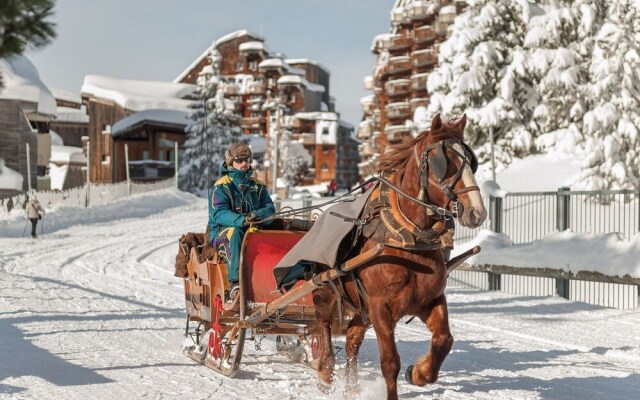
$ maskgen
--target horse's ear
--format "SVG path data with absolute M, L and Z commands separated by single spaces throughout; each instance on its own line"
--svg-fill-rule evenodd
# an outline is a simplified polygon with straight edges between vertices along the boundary
M 442 128 L 442 122 L 440 114 L 441 113 L 437 113 L 434 117 L 432 121 L 431 130 L 431 132 L 434 132 Z
M 464 131 L 466 124 L 467 121 L 466 112 L 460 119 L 457 123 L 456 126 L 462 131 Z

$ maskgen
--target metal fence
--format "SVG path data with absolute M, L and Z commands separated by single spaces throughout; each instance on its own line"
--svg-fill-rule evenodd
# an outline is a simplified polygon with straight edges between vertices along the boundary
M 574 233 L 591 234 L 619 233 L 624 239 L 629 240 L 640 231 L 640 192 L 631 190 L 599 191 L 571 191 L 567 188 L 562 188 L 552 192 L 531 192 L 509 193 L 503 198 L 491 197 L 485 200 L 485 206 L 490 214 L 482 226 L 473 230 L 460 226 L 456 227 L 456 241 L 460 243 L 473 239 L 479 229 L 487 229 L 506 234 L 515 243 L 528 243 L 542 238 L 549 233 L 571 229 Z

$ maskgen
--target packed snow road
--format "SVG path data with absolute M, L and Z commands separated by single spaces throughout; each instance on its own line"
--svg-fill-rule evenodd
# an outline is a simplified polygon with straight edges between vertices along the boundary
M 276 353 L 273 337 L 260 338 L 246 343 L 240 371 L 234 379 L 225 378 L 191 361 L 181 353 L 182 332 L 185 320 L 181 281 L 173 276 L 173 262 L 180 233 L 203 230 L 206 219 L 206 202 L 182 193 L 170 190 L 125 200 L 103 208 L 51 210 L 47 215 L 44 235 L 35 240 L 20 238 L 25 219 L 16 214 L 0 221 L 0 399 L 130 399 L 141 398 L 168 399 L 266 399 L 343 399 L 344 351 L 338 352 L 337 382 L 335 392 L 327 397 L 316 388 L 315 372 Z M 448 289 L 451 325 L 456 342 L 443 367 L 438 384 L 422 388 L 399 382 L 400 398 L 443 399 L 637 399 L 640 392 L 640 312 L 605 309 L 555 298 L 534 298 L 452 287 Z M 375 334 L 369 330 L 360 354 L 361 399 L 380 399 L 385 389 L 380 372 Z M 415 320 L 409 324 L 399 323 L 396 335 L 404 369 L 427 350 L 429 335 L 421 322 Z M 336 346 L 343 347 L 342 337 L 337 339 Z

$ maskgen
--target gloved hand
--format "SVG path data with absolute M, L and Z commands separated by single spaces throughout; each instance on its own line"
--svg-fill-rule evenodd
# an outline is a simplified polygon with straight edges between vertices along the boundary
M 259 219 L 258 215 L 252 212 L 253 213 L 251 213 L 245 217 L 245 219 L 243 222 L 243 227 L 247 227 L 250 226 L 251 222 L 255 222 L 255 221 L 259 220 Z
M 260 219 L 258 215 L 256 213 L 252 212 L 246 217 L 246 221 L 247 220 L 251 222 L 254 222 L 259 220 Z

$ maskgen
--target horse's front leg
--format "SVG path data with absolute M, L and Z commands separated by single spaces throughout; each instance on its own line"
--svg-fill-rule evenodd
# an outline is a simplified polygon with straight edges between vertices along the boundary
M 415 365 L 409 367 L 406 372 L 405 376 L 408 382 L 419 386 L 423 386 L 428 383 L 433 383 L 437 381 L 441 366 L 452 347 L 454 339 L 450 332 L 446 299 L 444 294 L 436 300 L 434 305 L 426 310 L 423 315 L 419 315 L 420 319 L 425 323 L 432 333 L 431 343 L 429 351 L 427 355 L 420 358 Z
M 322 288 L 315 291 L 313 295 L 313 299 L 316 310 L 316 315 L 319 331 L 319 346 L 318 369 L 319 388 L 324 392 L 330 392 L 332 384 L 335 360 L 331 338 L 331 328 L 333 313 L 335 306 L 335 298 L 332 292 L 327 288 Z
M 383 300 L 370 298 L 370 304 L 369 309 L 371 322 L 376 333 L 380 356 L 380 362 L 381 370 L 387 386 L 387 400 L 395 400 L 398 398 L 397 391 L 397 379 L 400 369 L 400 360 L 395 341 L 395 333 L 394 333 L 396 322 L 393 318 L 391 311 Z
M 366 332 L 367 328 L 363 323 L 360 315 L 354 317 L 352 321 L 349 324 L 346 334 L 346 355 L 347 359 L 346 366 L 346 386 L 347 390 L 352 391 L 358 388 L 357 370 L 358 354 Z

